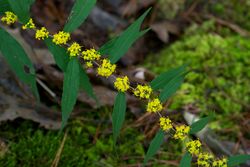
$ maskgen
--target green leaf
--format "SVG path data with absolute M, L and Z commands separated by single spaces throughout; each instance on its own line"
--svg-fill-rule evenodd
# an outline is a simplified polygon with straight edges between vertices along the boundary
M 21 45 L 7 32 L 4 29 L 0 28 L 0 42 L 0 49 L 7 62 L 15 73 L 22 81 L 30 86 L 34 94 L 39 101 L 39 95 L 37 87 L 36 82 L 35 70 L 32 63 L 25 52 Z
M 208 116 L 208 117 L 201 118 L 201 119 L 195 122 L 191 125 L 191 128 L 189 134 L 194 134 L 202 130 L 213 118 L 212 116 Z
M 181 160 L 180 165 L 180 167 L 191 167 L 192 155 L 191 154 L 187 152 L 188 153 L 185 153 Z
M 137 39 L 146 33 L 150 29 L 143 30 L 145 31 L 140 31 L 140 28 L 142 23 L 144 19 L 151 9 L 152 8 L 150 8 L 123 32 L 122 34 L 103 45 L 99 50 L 102 55 L 109 55 L 109 60 L 110 58 L 111 63 L 116 63 L 127 51 Z
M 155 155 L 159 149 L 164 140 L 164 131 L 160 130 L 159 130 L 157 134 L 156 134 L 154 138 L 151 142 L 148 150 L 144 159 L 144 166 L 147 162 L 147 161 Z
M 12 11 L 10 6 L 8 2 L 8 0 L 0 0 L 0 15 L 4 14 L 6 11 Z
M 63 92 L 62 97 L 62 105 L 61 103 L 62 109 L 62 129 L 64 128 L 71 113 L 73 109 L 76 102 L 79 88 L 79 63 L 77 59 L 78 58 L 73 58 L 69 61 L 66 72 L 64 74 Z
M 161 92 L 159 98 L 162 101 L 160 102 L 165 102 L 170 96 L 174 94 L 181 85 L 183 81 L 186 74 L 182 74 L 182 75 L 177 76 L 167 83 L 164 88 Z
M 246 161 L 250 160 L 250 155 L 234 155 L 236 156 L 232 156 L 228 158 L 228 162 L 227 163 L 229 167 L 233 167 L 241 164 L 246 162 Z
M 53 43 L 51 38 L 50 37 L 46 39 L 45 38 L 45 43 L 52 54 L 54 58 L 56 63 L 61 70 L 65 72 L 67 67 L 67 65 L 69 61 L 69 56 L 66 49 L 60 46 Z
M 126 98 L 125 93 L 121 92 L 118 92 L 118 93 L 115 100 L 112 116 L 112 120 L 113 126 L 112 125 L 113 131 L 113 135 L 114 143 L 116 143 L 117 138 L 119 134 L 120 130 L 125 119 L 126 105 Z
M 34 2 L 34 0 L 8 0 L 9 3 L 13 12 L 18 16 L 18 20 L 23 23 L 27 23 L 29 21 L 30 15 L 30 8 L 31 6 Z
M 184 73 L 185 71 L 186 65 L 183 65 L 177 68 L 171 69 L 170 70 L 163 73 L 158 76 L 153 80 L 151 81 L 150 86 L 151 86 L 153 90 L 157 90 L 163 88 L 164 88 L 165 85 L 169 82 L 175 77 Z
M 89 78 L 85 71 L 80 64 L 79 62 L 80 73 L 79 71 L 80 83 L 80 88 L 81 88 L 91 97 L 97 101 L 96 95 L 95 94 L 93 90 L 93 88 L 89 80 Z
M 119 36 L 112 39 L 109 41 L 98 50 L 99 51 L 101 55 L 108 55 L 110 51 L 114 46 L 116 42 L 119 38 L 119 37 Z M 140 37 L 144 35 L 144 34 L 150 30 L 151 29 L 147 29 L 145 30 L 144 30 L 138 33 L 137 38 L 136 37 L 135 41 Z
M 69 19 L 68 17 L 68 22 L 66 24 L 64 28 L 64 31 L 68 32 L 72 32 L 80 26 L 84 21 L 87 17 L 94 6 L 96 2 L 96 0 L 76 0 L 76 1 L 73 7 Z

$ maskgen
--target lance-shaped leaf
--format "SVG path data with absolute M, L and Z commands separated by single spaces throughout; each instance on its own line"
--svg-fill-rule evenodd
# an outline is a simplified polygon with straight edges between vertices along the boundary
M 80 83 L 80 88 L 84 90 L 87 94 L 98 102 L 98 101 L 95 94 L 93 90 L 93 88 L 89 80 L 89 78 L 85 71 L 80 64 L 79 62 L 80 73 L 79 71 Z
M 19 21 L 23 23 L 27 23 L 29 21 L 30 15 L 30 8 L 31 6 L 34 2 L 34 0 L 8 0 L 9 4 L 10 5 L 12 10 L 18 17 Z
M 109 55 L 110 53 L 110 49 L 111 51 L 114 47 L 118 47 L 114 45 L 117 45 L 117 41 L 119 40 L 120 36 L 118 36 L 114 38 L 109 41 L 98 50 L 99 51 L 101 55 Z M 144 30 L 138 33 L 134 40 L 135 41 L 142 36 L 151 29 L 147 29 L 145 30 Z M 117 61 L 119 60 L 119 58 L 123 56 L 125 54 L 128 49 L 127 49 L 122 56 L 122 53 L 121 56 L 119 57 Z M 113 59 L 117 59 L 115 55 Z M 113 58 L 109 57 L 111 59 Z M 110 61 L 113 62 L 112 60 Z
M 79 63 L 77 59 L 78 58 L 73 58 L 69 61 L 66 72 L 64 74 L 63 90 L 62 99 L 62 105 L 61 103 L 62 109 L 62 129 L 64 128 L 71 113 L 73 109 L 76 102 L 79 88 Z
M 32 63 L 25 52 L 21 45 L 7 32 L 4 29 L 0 28 L 0 42 L 0 49 L 7 62 L 15 73 L 22 81 L 30 86 L 34 94 L 39 101 L 39 96 L 36 83 L 35 70 Z
M 69 56 L 66 49 L 60 46 L 53 43 L 51 38 L 50 37 L 46 39 L 45 38 L 45 42 L 49 50 L 52 54 L 54 58 L 56 63 L 61 70 L 65 72 L 67 67 L 67 65 L 69 61 Z
M 147 162 L 147 161 L 155 155 L 159 149 L 164 140 L 164 131 L 160 130 L 159 130 L 157 134 L 156 134 L 154 138 L 151 142 L 148 150 L 144 159 L 144 166 Z
M 12 10 L 8 2 L 8 0 L 1 0 L 0 3 L 0 15 L 4 14 L 6 11 L 12 11 Z
M 189 134 L 194 134 L 202 130 L 213 118 L 212 116 L 208 116 L 208 117 L 201 118 L 201 119 L 195 122 L 191 125 L 191 128 Z
M 72 32 L 80 26 L 84 21 L 87 17 L 94 6 L 96 2 L 96 0 L 76 0 L 76 1 L 73 7 L 69 19 L 68 17 L 68 22 L 66 24 L 64 28 L 64 31 L 68 32 Z
M 179 75 L 183 74 L 185 71 L 186 65 L 183 65 L 177 68 L 172 69 L 163 73 L 158 76 L 153 80 L 151 81 L 150 85 L 154 91 L 155 90 L 156 90 L 164 88 L 166 84 L 172 80 L 174 78 Z
M 185 153 L 181 160 L 180 165 L 180 167 L 191 167 L 192 155 L 191 154 L 187 152 L 188 153 Z
M 118 92 L 118 93 L 115 100 L 112 116 L 112 120 L 113 126 L 112 124 L 113 131 L 113 135 L 114 143 L 116 143 L 117 138 L 121 129 L 123 123 L 125 119 L 126 105 L 126 98 L 125 93 L 121 92 Z
M 112 63 L 116 63 L 127 51 L 137 39 L 146 33 L 149 29 L 143 30 L 145 31 L 140 31 L 140 28 L 142 23 L 144 19 L 151 9 L 149 9 L 132 24 L 127 28 L 124 32 L 114 39 L 113 39 L 102 46 L 99 51 L 103 55 L 108 55 L 111 62 Z
M 171 80 L 171 81 L 166 84 L 164 88 L 161 92 L 159 98 L 162 101 L 160 102 L 165 102 L 168 98 L 174 94 L 181 85 L 183 81 L 186 74 L 182 74 L 182 75 L 177 76 Z
M 236 156 L 232 156 L 228 158 L 228 162 L 227 163 L 229 167 L 234 167 L 241 164 L 246 162 L 246 161 L 250 160 L 250 155 L 234 155 Z

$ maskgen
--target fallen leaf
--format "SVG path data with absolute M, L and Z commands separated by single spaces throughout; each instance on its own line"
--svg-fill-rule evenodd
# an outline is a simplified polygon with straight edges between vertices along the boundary
M 19 81 L 11 71 L 6 63 L 3 59 L 2 55 L 0 55 L 0 65 L 1 69 L 0 74 L 0 123 L 4 122 L 9 120 L 12 121 L 18 118 L 28 119 L 38 123 L 43 127 L 49 129 L 60 129 L 61 120 L 60 122 L 61 115 L 60 112 L 53 111 L 49 108 L 44 105 L 37 102 L 32 96 L 32 94 L 26 86 L 18 82 Z
M 162 42 L 167 43 L 169 40 L 169 35 L 170 33 L 176 35 L 180 35 L 180 30 L 177 25 L 174 24 L 166 21 L 162 21 L 162 22 L 155 23 L 151 25 L 152 30 L 156 33 L 158 37 Z

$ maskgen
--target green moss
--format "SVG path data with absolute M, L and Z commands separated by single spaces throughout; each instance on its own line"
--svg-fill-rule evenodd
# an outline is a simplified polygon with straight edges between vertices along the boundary
M 216 1 L 209 1 L 207 7 L 208 11 L 211 13 L 212 13 L 218 17 L 228 21 L 231 23 L 237 24 L 246 29 L 248 29 L 250 28 L 250 24 L 248 20 L 250 19 L 250 10 L 249 12 L 250 5 L 250 1 L 248 0 L 226 0 L 228 1 L 223 0 L 220 0 Z
M 60 167 L 77 166 L 81 167 L 84 166 L 125 166 L 128 164 L 135 164 L 142 163 L 149 141 L 146 141 L 142 132 L 134 128 L 126 127 L 126 125 L 134 123 L 132 119 L 126 120 L 125 127 L 120 134 L 117 145 L 114 149 L 113 145 L 113 141 L 110 117 L 111 109 L 106 108 L 95 111 L 97 112 L 86 113 L 84 118 L 75 119 L 68 124 L 68 135 L 60 158 L 59 165 Z M 30 121 L 18 120 L 12 123 L 6 123 L 0 126 L 0 136 L 4 138 L 8 141 L 9 151 L 2 157 L 0 157 L 0 166 L 17 167 L 15 166 L 30 167 L 46 167 L 51 165 L 60 146 L 64 134 L 60 134 L 56 131 L 49 131 L 38 127 L 38 125 Z M 150 162 L 154 166 L 164 166 L 157 160 L 176 160 L 176 156 L 181 157 L 182 148 L 174 142 L 166 143 L 162 146 L 161 153 Z M 143 144 L 147 142 L 147 146 Z
M 250 100 L 250 89 L 248 88 L 250 83 L 250 40 L 239 36 L 233 35 L 225 37 L 219 35 L 213 32 L 213 26 L 212 22 L 208 22 L 201 27 L 192 26 L 186 33 L 181 40 L 176 42 L 158 54 L 150 56 L 146 64 L 146 66 L 158 74 L 171 68 L 179 66 L 188 63 L 189 69 L 191 71 L 186 78 L 185 82 L 174 98 L 170 108 L 173 109 L 179 109 L 185 106 L 190 105 L 195 106 L 201 110 L 203 114 L 208 114 L 212 111 L 216 112 L 218 116 L 217 119 L 222 118 L 218 115 L 223 115 L 223 117 L 216 129 L 226 128 L 230 127 L 236 130 L 238 129 L 236 125 L 237 119 L 241 116 L 240 113 L 246 111 L 248 108 Z M 151 63 L 156 59 L 157 57 L 157 62 Z

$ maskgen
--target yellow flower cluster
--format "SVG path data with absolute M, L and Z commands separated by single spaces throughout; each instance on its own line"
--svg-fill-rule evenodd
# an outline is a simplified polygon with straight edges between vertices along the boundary
M 67 49 L 70 54 L 71 57 L 74 57 L 78 55 L 81 51 L 81 47 L 78 43 L 74 42 L 70 47 L 67 48 L 69 49 Z
M 99 60 L 101 56 L 99 52 L 94 49 L 89 49 L 87 50 L 82 52 L 82 58 L 87 61 L 90 61 Z
M 173 126 L 172 125 L 172 121 L 167 117 L 161 117 L 160 120 L 160 126 L 163 131 L 167 131 L 171 129 Z
M 137 85 L 136 89 L 134 91 L 134 95 L 141 98 L 149 99 L 150 96 L 153 90 L 152 89 L 150 86 Z
M 154 99 L 148 103 L 147 107 L 147 111 L 150 112 L 160 112 L 163 108 L 163 107 L 159 99 L 157 98 Z
M 108 59 L 104 59 L 103 58 L 102 63 L 100 67 L 98 67 L 97 72 L 100 76 L 107 77 L 108 77 L 115 71 L 116 67 L 116 66 L 115 64 L 111 64 L 109 60 Z
M 66 44 L 69 39 L 70 41 L 70 34 L 66 32 L 60 31 L 59 32 L 59 33 L 53 35 L 53 40 L 52 40 L 55 44 L 59 45 L 64 44 Z
M 222 158 L 224 159 L 216 160 L 213 162 L 213 167 L 227 167 L 228 166 L 227 163 L 227 159 L 226 158 Z
M 27 29 L 35 29 L 36 27 L 34 23 L 32 18 L 30 18 L 28 22 L 24 25 L 23 24 L 22 29 L 26 30 Z
M 114 83 L 114 87 L 119 91 L 124 92 L 128 90 L 130 86 L 129 83 L 130 85 L 129 80 L 130 79 L 126 76 L 122 78 L 123 77 L 120 77 L 116 78 L 116 81 Z
M 210 162 L 213 158 L 213 156 L 211 154 L 207 153 L 200 153 L 198 156 L 197 163 L 199 167 L 210 167 L 210 165 L 211 167 Z
M 99 52 L 94 49 L 88 49 L 85 51 L 83 51 L 81 56 L 86 62 L 87 60 L 86 65 L 86 67 L 89 68 L 93 67 L 93 65 L 92 61 L 97 60 L 99 60 L 101 56 Z
M 1 21 L 7 23 L 5 24 L 10 25 L 16 22 L 18 18 L 17 17 L 15 14 L 9 11 L 7 11 L 6 13 L 5 11 L 5 16 L 1 18 Z
M 49 34 L 48 30 L 44 27 L 43 26 L 40 30 L 36 30 L 35 38 L 39 40 L 42 40 L 40 39 L 45 40 L 43 39 L 48 38 Z
M 201 147 L 201 142 L 198 140 L 194 140 L 186 143 L 186 147 L 189 153 L 196 155 L 198 155 L 200 151 Z
M 93 63 L 89 61 L 85 63 L 87 68 L 92 68 L 93 67 Z
M 183 140 L 185 139 L 190 130 L 190 127 L 185 125 L 180 125 L 175 127 L 176 131 L 173 137 L 173 138 Z

